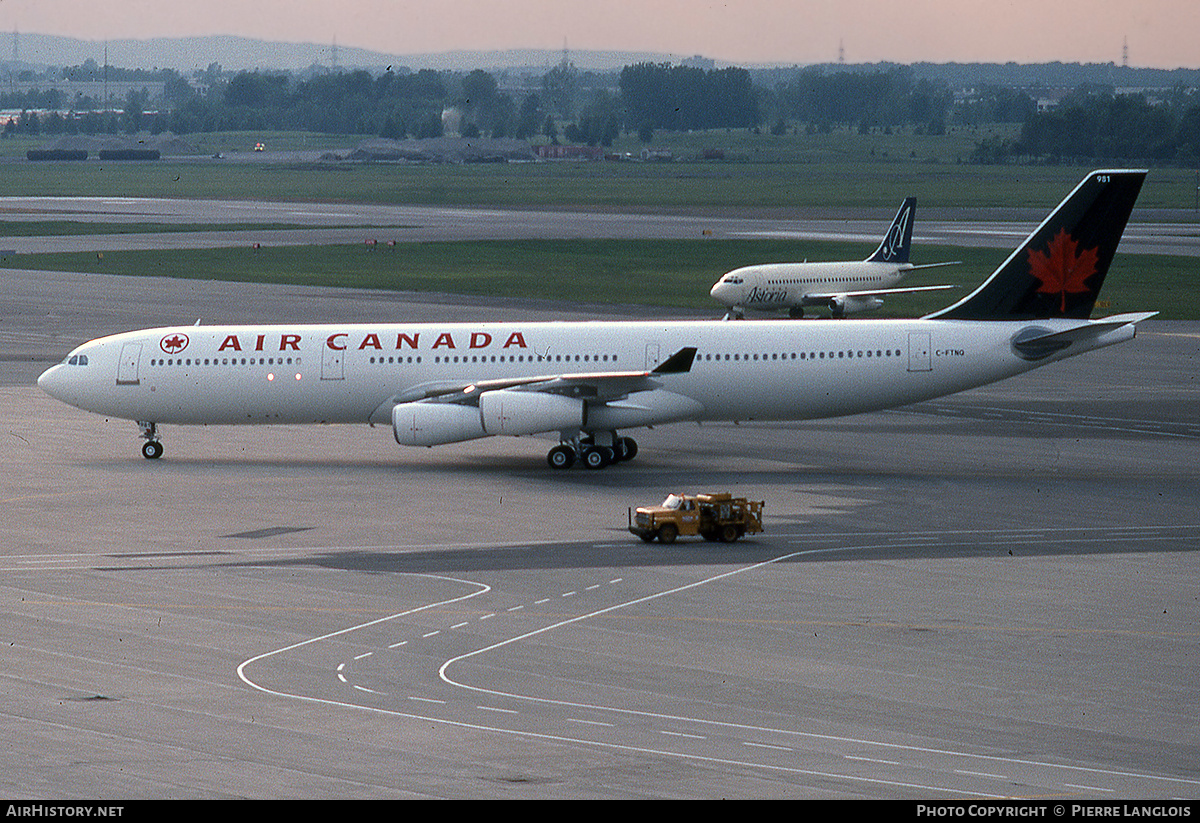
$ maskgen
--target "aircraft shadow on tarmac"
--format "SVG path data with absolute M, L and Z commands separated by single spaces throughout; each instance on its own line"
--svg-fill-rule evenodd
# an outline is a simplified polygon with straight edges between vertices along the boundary
M 984 558 L 1002 564 L 1020 558 L 1195 551 L 1199 549 L 1187 535 L 1194 529 L 1182 526 L 1122 531 L 1116 535 L 1105 529 L 1055 529 L 1037 533 L 985 533 L 952 532 L 914 536 L 898 545 L 882 545 L 898 533 L 820 534 L 810 538 L 794 533 L 772 540 L 762 535 L 730 545 L 682 540 L 671 545 L 644 544 L 631 535 L 609 534 L 598 541 L 458 548 L 454 547 L 398 552 L 361 550 L 323 551 L 306 556 L 229 564 L 259 568 L 315 567 L 375 574 L 428 574 L 496 572 L 557 569 L 634 568 L 711 565 L 742 566 L 774 560 L 781 563 L 892 561 L 916 559 Z

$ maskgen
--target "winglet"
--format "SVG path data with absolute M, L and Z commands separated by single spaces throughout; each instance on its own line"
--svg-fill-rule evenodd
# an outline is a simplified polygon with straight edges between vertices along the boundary
M 651 374 L 676 374 L 689 372 L 697 352 L 697 347 L 684 347 L 672 355 L 652 370 Z

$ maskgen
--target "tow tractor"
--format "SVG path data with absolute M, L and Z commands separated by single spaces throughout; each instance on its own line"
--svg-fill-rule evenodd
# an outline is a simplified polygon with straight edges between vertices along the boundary
M 733 542 L 748 533 L 753 534 L 763 531 L 762 518 L 763 501 L 751 501 L 741 497 L 735 498 L 729 493 L 713 493 L 692 495 L 672 493 L 659 506 L 641 507 L 629 513 L 629 531 L 648 543 L 657 538 L 661 543 L 671 543 L 680 535 L 699 535 L 709 541 Z

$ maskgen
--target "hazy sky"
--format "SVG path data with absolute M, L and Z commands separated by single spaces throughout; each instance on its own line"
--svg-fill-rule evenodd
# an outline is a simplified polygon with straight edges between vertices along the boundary
M 366 48 L 389 54 L 412 54 L 462 49 L 543 48 L 591 50 L 651 51 L 688 56 L 695 54 L 742 64 L 765 62 L 810 63 L 837 60 L 839 41 L 843 42 L 846 62 L 1048 62 L 1121 62 L 1123 39 L 1128 41 L 1130 66 L 1200 67 L 1200 0 L 730 0 L 726 3 L 703 0 L 0 0 L 0 31 L 65 35 L 90 40 L 220 34 L 293 42 L 332 43 Z

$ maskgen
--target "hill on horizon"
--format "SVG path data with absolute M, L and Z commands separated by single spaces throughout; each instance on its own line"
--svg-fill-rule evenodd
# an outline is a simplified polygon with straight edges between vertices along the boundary
M 391 65 L 397 68 L 448 70 L 462 69 L 509 70 L 532 69 L 545 71 L 562 61 L 562 50 L 514 49 L 491 51 L 458 50 L 440 53 L 397 55 L 330 43 L 322 44 L 267 41 L 229 35 L 138 40 L 84 40 L 53 35 L 8 32 L 0 35 L 0 55 L 17 55 L 16 62 L 9 56 L 2 63 L 33 68 L 80 65 L 90 58 L 103 66 L 107 52 L 107 65 L 133 69 L 175 68 L 184 73 L 216 63 L 226 70 L 303 70 L 315 65 L 383 69 Z M 678 63 L 692 56 L 633 52 L 569 51 L 569 59 L 580 69 L 611 71 L 642 61 Z
M 372 70 L 378 72 L 393 69 L 504 72 L 541 75 L 563 60 L 562 50 L 518 49 L 483 51 L 460 50 L 437 53 L 394 55 L 343 45 L 268 41 L 228 35 L 138 40 L 91 41 L 52 35 L 9 32 L 0 34 L 0 55 L 17 55 L 0 61 L 9 73 L 29 69 L 39 73 L 52 66 L 77 66 L 91 59 L 98 64 L 130 69 L 175 69 L 185 74 L 217 64 L 225 71 L 282 70 L 300 72 L 315 67 Z M 1200 68 L 1165 69 L 1053 62 L 1041 64 L 930 63 L 920 62 L 909 65 L 915 77 L 943 80 L 952 86 L 966 87 L 979 84 L 1025 87 L 1033 85 L 1067 88 L 1086 82 L 1125 87 L 1169 88 L 1176 85 L 1200 87 Z M 772 87 L 800 69 L 865 72 L 884 71 L 897 65 L 885 62 L 842 65 L 816 61 L 810 63 L 734 64 L 701 56 L 641 52 L 569 50 L 568 58 L 578 69 L 614 73 L 626 66 L 644 62 L 719 68 L 737 65 L 754 73 L 756 83 Z

